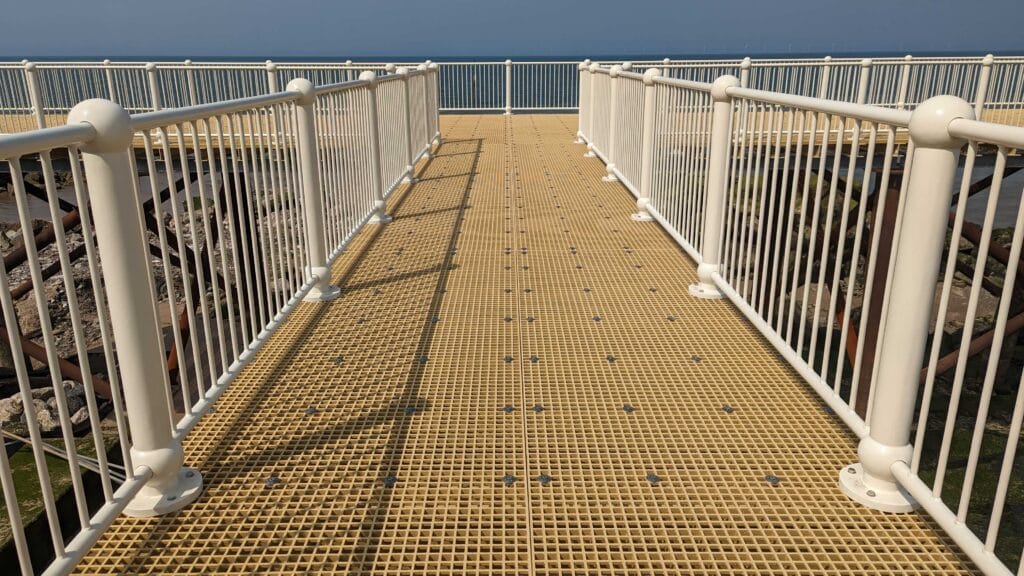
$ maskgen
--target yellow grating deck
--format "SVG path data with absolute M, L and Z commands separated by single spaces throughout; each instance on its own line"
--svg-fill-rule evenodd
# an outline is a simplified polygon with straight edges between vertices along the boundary
M 79 573 L 384 574 L 576 574 L 951 574 L 974 570 L 922 515 L 883 515 L 849 502 L 837 488 L 837 470 L 855 460 L 855 440 L 727 302 L 692 299 L 685 290 L 695 278 L 694 266 L 656 225 L 631 222 L 633 199 L 620 185 L 600 182 L 605 167 L 571 143 L 576 116 L 444 116 L 445 144 L 421 172 L 422 182 L 392 197 L 393 224 L 363 230 L 333 269 L 345 295 L 332 304 L 300 306 L 185 442 L 189 464 L 203 470 L 207 488 L 199 502 L 174 516 L 145 520 L 119 518 L 79 566 Z M 782 480 L 775 488 L 764 480 L 770 473 Z

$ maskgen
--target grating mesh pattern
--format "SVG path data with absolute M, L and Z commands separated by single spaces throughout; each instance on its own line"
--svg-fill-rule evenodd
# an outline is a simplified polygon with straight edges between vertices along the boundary
M 392 224 L 363 230 L 333 267 L 344 296 L 328 304 L 304 304 L 283 325 L 185 441 L 189 464 L 202 470 L 208 487 L 199 502 L 175 515 L 158 519 L 118 519 L 79 566 L 80 573 L 393 574 L 946 574 L 972 571 L 928 520 L 919 515 L 884 515 L 853 504 L 837 490 L 837 470 L 855 459 L 855 441 L 726 302 L 693 299 L 685 293 L 695 269 L 656 225 L 631 222 L 632 200 L 619 184 L 601 183 L 602 163 L 582 158 L 583 146 L 571 145 L 575 116 L 444 116 L 445 143 L 421 173 L 420 183 L 391 197 Z

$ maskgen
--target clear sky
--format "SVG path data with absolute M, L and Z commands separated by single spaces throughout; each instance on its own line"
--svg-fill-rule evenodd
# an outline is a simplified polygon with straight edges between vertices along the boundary
M 777 53 L 926 52 L 930 51 L 1024 53 L 1024 0 L 591 0 L 572 2 L 558 0 L 3 0 L 0 55 L 6 58 L 39 57 L 267 57 L 478 56 L 565 56 L 746 54 Z

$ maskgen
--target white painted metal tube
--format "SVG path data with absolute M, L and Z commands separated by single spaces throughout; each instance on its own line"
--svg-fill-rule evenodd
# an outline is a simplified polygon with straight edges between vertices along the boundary
M 1010 148 L 1024 149 L 1024 127 L 1013 126 L 979 121 L 974 119 L 958 118 L 949 123 L 949 134 L 957 138 L 971 140 L 977 140 Z
M 512 68 L 513 64 L 511 60 L 507 60 L 504 62 L 505 66 L 505 115 L 512 115 Z
M 87 142 L 96 137 L 96 131 L 90 124 L 76 124 L 42 129 L 0 136 L 0 159 L 10 159 L 44 150 L 52 149 Z
M 266 107 L 297 100 L 301 96 L 298 92 L 285 92 L 277 93 L 206 104 L 187 108 L 173 109 L 135 114 L 131 116 L 131 130 L 138 132 L 151 130 L 176 124 L 181 124 L 220 115 Z
M 298 141 L 303 209 L 308 255 L 308 276 L 314 279 L 315 285 L 306 297 L 307 301 L 321 302 L 337 298 L 340 294 L 340 289 L 330 285 L 330 271 L 327 265 L 327 248 L 325 236 L 323 200 L 319 177 L 319 167 L 316 124 L 316 93 L 312 83 L 304 79 L 299 78 L 291 80 L 287 86 L 288 92 L 296 92 L 302 95 L 296 102 L 296 113 L 298 125 Z
M 912 472 L 906 462 L 898 461 L 892 464 L 892 474 L 899 483 L 958 546 L 984 574 L 992 576 L 1013 576 L 1011 572 L 994 553 L 986 551 L 982 542 L 966 524 L 958 521 L 955 514 L 942 499 L 934 495 L 931 488 L 918 476 Z
M 876 364 L 877 376 L 872 392 L 872 408 L 869 418 L 870 435 L 862 439 L 858 447 L 859 465 L 845 468 L 840 476 L 842 489 L 850 498 L 869 507 L 890 512 L 911 511 L 916 504 L 899 487 L 891 471 L 894 462 L 911 463 L 912 451 L 910 436 L 922 363 L 928 338 L 935 285 L 931 279 L 937 278 L 944 245 L 953 184 L 963 140 L 950 134 L 949 125 L 956 118 L 973 118 L 973 110 L 965 100 L 949 96 L 941 96 L 927 100 L 914 111 L 909 126 L 915 149 L 898 233 L 889 282 L 888 311 L 883 317 L 879 335 L 880 345 Z M 921 279 L 929 279 L 923 288 Z
M 715 81 L 712 87 L 713 111 L 706 192 L 707 196 L 702 240 L 703 254 L 698 269 L 699 282 L 690 286 L 690 293 L 695 296 L 706 298 L 720 298 L 721 294 L 711 278 L 719 269 L 722 245 L 723 222 L 728 191 L 727 171 L 729 166 L 729 154 L 733 108 L 732 100 L 728 89 L 739 85 L 739 80 L 733 76 L 722 76 Z
M 728 89 L 729 96 L 749 99 L 764 103 L 775 104 L 819 113 L 849 117 L 876 123 L 900 127 L 905 127 L 909 125 L 911 112 L 896 110 L 875 106 L 865 105 L 766 91 L 736 87 Z
M 184 457 L 181 445 L 173 437 L 168 415 L 170 407 L 164 391 L 163 350 L 156 313 L 155 294 L 134 185 L 134 174 L 129 153 L 133 135 L 129 116 L 123 108 L 106 100 L 86 100 L 72 109 L 68 122 L 92 124 L 98 135 L 81 148 L 87 179 L 90 186 L 96 233 L 109 300 L 116 304 L 110 308 L 111 324 L 115 338 L 132 438 L 132 459 L 136 466 L 146 466 L 154 473 L 147 484 L 125 509 L 127 514 L 142 516 L 157 515 L 179 509 L 196 499 L 201 491 L 202 481 L 198 472 L 183 467 Z
M 152 477 L 152 471 L 145 467 L 140 467 L 134 471 L 134 476 L 121 485 L 115 492 L 112 500 L 104 505 L 92 516 L 90 529 L 79 532 L 66 546 L 65 555 L 51 563 L 43 573 L 43 576 L 62 576 L 71 573 L 78 563 L 112 523 L 124 510 Z
M 151 62 L 146 64 L 145 69 L 147 76 L 147 81 L 149 90 L 150 106 L 152 110 L 157 111 L 162 109 L 161 92 L 159 85 L 159 81 L 157 73 L 157 65 Z
M 376 75 L 371 71 L 366 71 L 360 74 L 360 80 L 368 82 L 368 103 L 370 147 L 370 163 L 371 179 L 373 188 L 374 208 L 370 223 L 387 223 L 392 219 L 386 212 L 386 206 L 384 194 L 384 186 L 381 165 L 381 156 L 380 129 L 378 115 L 377 88 Z
M 406 158 L 405 177 L 409 183 L 415 183 L 416 179 L 414 173 L 415 159 L 413 138 L 412 117 L 410 95 L 410 69 L 401 67 L 396 70 L 396 75 L 402 79 L 402 96 L 404 119 L 404 127 L 406 143 Z
M 650 68 L 643 75 L 644 89 L 644 96 L 642 122 L 641 145 L 640 180 L 639 192 L 637 200 L 637 213 L 633 215 L 633 219 L 639 221 L 647 221 L 652 218 L 647 209 L 650 203 L 653 176 L 654 152 L 656 123 L 657 87 L 653 80 L 662 74 L 658 68 Z

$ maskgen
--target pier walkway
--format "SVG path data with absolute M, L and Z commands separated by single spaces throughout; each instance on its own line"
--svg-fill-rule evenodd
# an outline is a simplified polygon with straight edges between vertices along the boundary
M 878 513 L 850 500 L 838 489 L 838 470 L 857 459 L 855 438 L 728 300 L 704 300 L 688 296 L 687 286 L 696 280 L 695 266 L 657 224 L 633 222 L 634 198 L 618 183 L 601 182 L 606 167 L 573 142 L 577 116 L 560 115 L 442 116 L 443 145 L 417 168 L 419 180 L 389 198 L 393 223 L 365 227 L 333 265 L 333 281 L 344 293 L 331 303 L 301 303 L 184 441 L 187 464 L 202 471 L 206 487 L 198 502 L 176 513 L 156 518 L 118 518 L 76 568 L 80 574 L 580 574 L 949 574 L 974 570 L 926 515 Z

